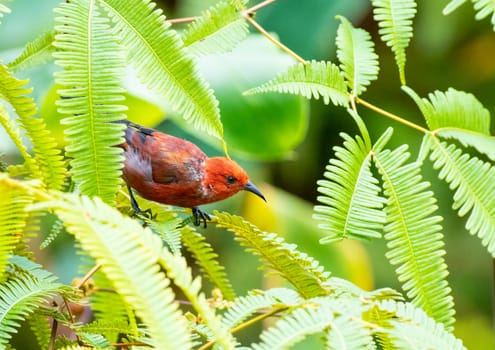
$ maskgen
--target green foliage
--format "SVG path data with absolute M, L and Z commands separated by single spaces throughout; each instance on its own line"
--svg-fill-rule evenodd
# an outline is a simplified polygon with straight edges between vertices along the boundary
M 454 145 L 441 142 L 430 135 L 425 135 L 424 142 L 427 149 L 431 150 L 430 158 L 433 162 L 434 169 L 440 169 L 438 176 L 447 182 L 452 190 L 455 190 L 454 196 L 453 209 L 458 211 L 459 216 L 463 216 L 469 213 L 466 226 L 470 233 L 479 237 L 492 256 L 495 256 L 495 200 L 491 194 L 495 187 L 495 168 L 488 163 L 484 162 L 477 158 L 463 152 Z
M 394 53 L 396 62 L 399 69 L 400 80 L 402 85 L 406 85 L 405 71 L 406 55 L 405 51 L 413 35 L 413 19 L 416 13 L 416 2 L 412 0 L 371 0 L 373 6 L 374 20 L 378 23 L 381 39 L 391 48 Z
M 83 194 L 100 196 L 107 203 L 113 203 L 121 182 L 122 150 L 114 147 L 122 142 L 122 131 L 123 125 L 110 123 L 124 118 L 123 113 L 125 107 L 121 105 L 123 98 L 119 80 L 122 75 L 124 64 L 123 55 L 112 33 L 109 20 L 102 17 L 95 2 L 77 1 L 63 3 L 55 10 L 58 14 L 54 46 L 60 50 L 53 54 L 57 58 L 56 63 L 65 69 L 56 74 L 56 81 L 62 87 L 57 91 L 61 97 L 59 104 L 59 112 L 68 116 L 61 121 L 67 126 L 65 133 L 68 144 L 66 148 L 68 156 L 72 157 L 71 163 L 74 183 Z
M 25 160 L 30 171 L 32 177 L 42 180 L 45 186 L 52 189 L 59 189 L 63 186 L 65 171 L 65 165 L 58 149 L 56 142 L 47 129 L 44 120 L 40 118 L 34 117 L 37 111 L 33 98 L 29 96 L 31 89 L 26 87 L 27 80 L 20 80 L 14 77 L 5 65 L 0 64 L 0 98 L 3 99 L 13 107 L 18 117 L 18 122 L 26 132 L 26 135 L 31 142 L 34 155 L 33 159 L 25 155 L 25 147 L 19 147 L 25 156 Z M 10 135 L 18 133 L 16 131 L 9 130 Z M 7 124 L 7 129 L 12 129 Z M 14 138 L 16 143 L 20 142 Z
M 344 147 L 334 147 L 336 159 L 331 159 L 324 175 L 327 180 L 318 180 L 318 190 L 321 194 L 317 200 L 324 205 L 315 206 L 315 213 L 313 217 L 321 222 L 318 226 L 329 235 L 320 240 L 321 243 L 329 243 L 347 238 L 369 239 L 381 237 L 385 215 L 382 209 L 384 200 L 379 194 L 380 189 L 377 185 L 378 181 L 373 177 L 370 167 L 370 162 L 372 153 L 370 144 L 366 144 L 360 137 L 352 138 L 346 134 L 341 133 L 344 140 Z
M 39 65 L 49 61 L 53 59 L 52 55 L 54 51 L 54 46 L 52 45 L 54 40 L 54 33 L 50 31 L 42 34 L 36 39 L 32 42 L 28 43 L 22 53 L 13 61 L 8 64 L 8 68 L 14 72 L 21 71 L 37 65 Z
M 442 218 L 433 214 L 437 209 L 436 200 L 433 196 L 433 192 L 429 191 L 429 183 L 422 181 L 420 173 L 420 162 L 405 164 L 409 156 L 404 146 L 391 151 L 382 151 L 376 155 L 375 164 L 383 178 L 384 193 L 387 198 L 385 212 L 386 216 L 385 237 L 389 250 L 386 254 L 392 265 L 400 265 L 396 270 L 399 280 L 403 283 L 403 287 L 414 304 L 422 308 L 429 316 L 451 328 L 454 321 L 454 306 L 450 288 L 446 279 L 448 272 L 443 256 L 445 254 L 442 230 L 440 223 Z
M 126 48 L 128 62 L 138 71 L 140 79 L 151 89 L 164 96 L 168 104 L 182 114 L 186 120 L 192 122 L 194 126 L 220 139 L 223 139 L 223 130 L 219 115 L 218 103 L 208 85 L 198 74 L 194 63 L 187 54 L 178 35 L 165 21 L 165 17 L 160 9 L 155 9 L 156 5 L 148 0 L 101 0 L 101 5 L 111 18 L 114 24 L 114 29 L 122 43 Z
M 182 239 L 187 250 L 191 253 L 204 274 L 220 291 L 225 299 L 230 301 L 235 298 L 235 293 L 231 284 L 225 272 L 225 268 L 218 263 L 218 255 L 213 250 L 210 244 L 205 240 L 204 236 L 200 234 L 195 230 L 189 227 L 185 227 L 181 231 L 182 235 Z
M 246 22 L 242 17 L 242 11 L 226 2 L 219 2 L 217 5 L 204 12 L 201 16 L 194 21 L 184 33 L 182 38 L 184 43 L 192 53 L 199 55 L 227 52 L 234 48 L 237 44 L 247 36 L 248 32 L 248 26 Z
M 491 15 L 491 22 L 495 30 L 495 4 L 490 0 L 472 0 L 473 6 L 476 12 L 475 19 L 477 20 L 481 20 Z M 446 5 L 443 11 L 444 14 L 449 14 L 455 10 L 460 6 L 466 2 L 466 0 L 451 0 L 451 2 Z
M 297 64 L 289 68 L 287 72 L 282 74 L 273 80 L 266 83 L 258 87 L 246 91 L 245 94 L 250 94 L 266 92 L 278 92 L 283 93 L 298 94 L 307 98 L 316 98 L 322 97 L 324 103 L 328 105 L 331 101 L 334 105 L 348 106 L 348 98 L 346 92 L 346 84 L 343 76 L 336 65 L 330 62 L 319 62 L 313 61 L 305 64 Z
M 215 215 L 217 220 L 217 226 L 225 228 L 235 233 L 237 239 L 241 245 L 246 246 L 248 251 L 260 257 L 264 263 L 264 269 L 270 268 L 274 270 L 292 284 L 300 294 L 306 297 L 311 297 L 326 294 L 328 290 L 324 283 L 328 279 L 329 273 L 324 271 L 322 266 L 316 260 L 301 252 L 297 251 L 295 245 L 286 243 L 283 239 L 275 234 L 264 232 L 240 217 L 215 211 Z
M 342 21 L 337 32 L 336 45 L 337 43 L 337 55 L 341 63 L 340 66 L 347 82 L 348 87 L 351 89 L 351 94 L 357 96 L 364 92 L 366 88 L 372 81 L 377 79 L 379 70 L 378 57 L 374 50 L 374 44 L 369 33 L 363 29 L 353 27 L 348 20 L 343 17 L 337 16 Z

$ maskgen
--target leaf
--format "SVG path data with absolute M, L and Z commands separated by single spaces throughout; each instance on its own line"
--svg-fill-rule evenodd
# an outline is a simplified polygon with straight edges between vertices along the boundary
M 476 12 L 475 19 L 477 20 L 481 20 L 491 15 L 491 22 L 495 30 L 495 3 L 491 0 L 472 0 L 473 6 Z M 446 15 L 451 13 L 467 1 L 465 0 L 453 0 L 448 4 L 446 5 L 442 13 Z
M 170 282 L 161 271 L 157 262 L 163 249 L 162 241 L 148 229 L 144 229 L 135 221 L 127 217 L 122 216 L 116 209 L 105 204 L 97 197 L 93 200 L 85 196 L 79 197 L 72 194 L 57 194 L 55 200 L 38 204 L 39 208 L 52 209 L 65 223 L 67 231 L 75 236 L 83 249 L 92 256 L 101 265 L 101 269 L 112 282 L 116 291 L 127 303 L 132 306 L 156 344 L 163 348 L 172 349 L 190 349 L 190 339 L 185 322 L 174 300 L 174 295 L 170 287 Z
M 442 217 L 433 214 L 438 209 L 433 193 L 429 190 L 430 184 L 422 180 L 419 162 L 405 163 L 410 156 L 403 145 L 393 151 L 385 150 L 375 155 L 375 164 L 382 176 L 384 191 L 387 201 L 385 210 L 387 223 L 384 229 L 389 251 L 385 254 L 393 266 L 398 265 L 396 271 L 403 288 L 412 300 L 413 304 L 423 309 L 427 314 L 438 322 L 444 324 L 447 329 L 451 329 L 454 321 L 454 306 L 451 290 L 446 279 L 448 272 L 443 255 L 445 255 L 442 228 L 440 224 Z
M 354 28 L 348 20 L 341 16 L 336 16 L 341 22 L 338 29 L 336 41 L 337 47 L 337 55 L 341 63 L 340 67 L 347 82 L 347 85 L 351 90 L 352 95 L 357 96 L 364 92 L 366 88 L 372 81 L 377 79 L 379 70 L 378 57 L 374 50 L 374 44 L 369 33 L 361 28 Z
M 64 69 L 55 74 L 57 84 L 61 87 L 58 92 L 62 99 L 58 102 L 59 112 L 68 116 L 61 121 L 66 125 L 65 134 L 68 145 L 66 149 L 68 156 L 73 158 L 70 163 L 74 181 L 79 191 L 84 194 L 98 196 L 108 203 L 113 203 L 121 184 L 122 149 L 113 147 L 122 143 L 124 125 L 110 122 L 123 120 L 125 108 L 122 104 L 123 98 L 120 82 L 124 66 L 123 55 L 110 27 L 109 20 L 101 16 L 95 1 L 74 0 L 69 3 L 63 3 L 55 10 L 58 15 L 54 45 L 60 50 L 53 54 L 57 58 L 56 63 Z
M 363 349 L 375 349 L 370 330 L 365 324 L 346 316 L 340 316 L 335 318 L 326 334 L 326 341 L 327 349 L 331 350 L 354 349 L 358 350 Z
M 226 274 L 225 269 L 218 261 L 218 255 L 213 250 L 210 244 L 205 240 L 204 236 L 200 234 L 196 231 L 186 226 L 182 231 L 182 239 L 186 248 L 192 255 L 203 272 L 212 283 L 221 291 L 222 295 L 225 299 L 230 301 L 235 298 L 235 292 Z
M 408 303 L 397 302 L 393 301 L 384 301 L 378 305 L 381 310 L 389 312 L 392 317 L 387 321 L 387 325 L 384 329 L 390 336 L 391 344 L 397 349 L 439 349 L 462 350 L 466 349 L 460 340 L 455 338 L 453 334 L 446 329 L 443 324 L 436 322 L 422 310 Z
M 265 264 L 263 268 L 269 268 L 274 270 L 294 286 L 299 293 L 304 297 L 310 297 L 327 294 L 327 287 L 325 283 L 328 278 L 329 273 L 324 271 L 323 267 L 314 259 L 304 253 L 297 251 L 295 245 L 286 243 L 283 239 L 275 234 L 263 232 L 256 227 L 240 217 L 216 211 L 214 213 L 218 227 L 222 227 L 232 232 L 236 235 L 235 239 L 240 241 L 241 245 L 245 246 L 247 251 L 260 257 Z
M 190 122 L 196 127 L 220 139 L 223 139 L 223 129 L 219 114 L 218 103 L 207 83 L 199 76 L 194 62 L 187 54 L 177 33 L 173 30 L 169 29 L 170 25 L 165 22 L 165 17 L 160 9 L 155 9 L 156 4 L 147 0 L 105 0 L 100 2 L 111 18 L 115 25 L 115 32 L 120 33 L 122 44 L 126 47 L 128 54 L 128 60 L 137 71 L 142 82 L 152 89 L 163 95 L 172 108 L 183 114 L 186 121 Z
M 57 147 L 57 143 L 47 128 L 43 119 L 34 116 L 37 111 L 33 98 L 29 95 L 32 89 L 25 86 L 29 80 L 20 80 L 14 77 L 7 67 L 0 64 L 0 97 L 4 98 L 14 109 L 18 117 L 18 122 L 23 129 L 25 129 L 27 138 L 30 140 L 34 154 L 34 162 L 24 153 L 25 159 L 29 165 L 30 175 L 34 178 L 41 179 L 46 187 L 57 190 L 61 188 L 63 184 L 66 170 L 60 151 Z M 19 146 L 20 152 L 25 152 L 25 147 Z M 8 131 L 11 133 L 17 133 L 14 131 Z
M 9 69 L 15 72 L 21 71 L 34 66 L 45 63 L 53 59 L 54 46 L 52 45 L 54 38 L 54 33 L 51 31 L 42 34 L 32 42 L 28 43 L 22 53 L 13 61 L 8 64 Z
M 410 88 L 405 85 L 402 89 L 416 102 L 426 120 L 430 130 L 434 130 L 442 128 L 452 128 L 463 129 L 480 133 L 490 136 L 490 112 L 478 101 L 474 95 L 450 88 L 446 92 L 436 91 L 428 95 L 428 99 L 422 99 Z
M 202 321 L 208 328 L 216 342 L 223 349 L 235 349 L 236 341 L 225 325 L 222 324 L 219 317 L 215 313 L 208 302 L 203 292 L 201 292 L 201 281 L 199 277 L 193 279 L 191 269 L 188 265 L 184 257 L 172 254 L 166 250 L 162 250 L 160 263 L 167 272 L 167 276 L 173 279 L 175 285 L 180 288 L 198 314 Z
M 453 145 L 442 142 L 430 135 L 425 135 L 423 142 L 431 151 L 430 158 L 435 169 L 440 169 L 438 177 L 448 183 L 451 190 L 455 190 L 454 196 L 453 209 L 458 211 L 459 216 L 469 215 L 466 223 L 466 227 L 471 234 L 478 236 L 491 255 L 495 257 L 495 199 L 492 193 L 495 193 L 495 168 L 489 163 L 483 162 L 477 158 L 464 153 Z
M 383 42 L 385 42 L 391 48 L 394 53 L 396 62 L 399 69 L 400 80 L 402 85 L 406 85 L 405 71 L 406 55 L 405 51 L 413 35 L 413 19 L 417 11 L 416 8 L 417 6 L 415 0 L 372 0 L 374 19 L 378 24 L 379 28 L 379 33 Z
M 459 141 L 462 145 L 466 147 L 470 146 L 489 157 L 493 161 L 495 161 L 495 137 L 480 133 L 467 130 L 456 129 L 452 128 L 442 128 L 436 130 L 436 135 L 442 138 L 450 139 L 453 138 Z
M 318 191 L 321 195 L 317 199 L 322 205 L 315 206 L 313 217 L 320 221 L 319 227 L 328 235 L 321 239 L 319 243 L 329 243 L 347 238 L 368 239 L 381 237 L 381 231 L 386 218 L 382 209 L 385 199 L 379 195 L 380 189 L 377 185 L 379 181 L 373 177 L 370 168 L 370 161 L 372 154 L 371 145 L 365 144 L 359 136 L 354 139 L 346 134 L 340 133 L 344 140 L 344 147 L 334 147 L 335 157 L 329 161 L 324 176 L 327 180 L 318 180 Z
M 242 10 L 235 7 L 227 2 L 220 2 L 203 13 L 193 22 L 189 26 L 182 36 L 182 40 L 189 51 L 196 55 L 200 55 L 227 52 L 231 50 L 249 34 L 248 25 L 242 16 Z
M 335 105 L 348 106 L 348 98 L 344 78 L 336 65 L 330 62 L 318 61 L 312 61 L 305 64 L 297 64 L 290 67 L 286 73 L 283 73 L 276 78 L 258 87 L 249 90 L 245 92 L 246 95 L 267 92 L 274 92 L 296 94 L 300 95 L 309 99 L 322 97 L 325 105 L 331 102 Z
M 0 191 L 2 194 L 2 200 L 0 200 L 0 281 L 5 280 L 5 271 L 9 257 L 14 251 L 18 243 L 25 233 L 29 215 L 26 211 L 26 207 L 30 205 L 33 201 L 33 196 L 18 188 L 10 185 L 6 182 L 0 180 Z M 3 174 L 0 179 L 7 178 Z
M 0 346 L 4 346 L 8 344 L 12 333 L 15 333 L 20 326 L 20 321 L 25 320 L 31 314 L 37 310 L 41 305 L 45 303 L 47 299 L 52 297 L 64 287 L 63 285 L 49 281 L 36 279 L 26 275 L 21 275 L 2 284 L 2 288 L 0 288 Z

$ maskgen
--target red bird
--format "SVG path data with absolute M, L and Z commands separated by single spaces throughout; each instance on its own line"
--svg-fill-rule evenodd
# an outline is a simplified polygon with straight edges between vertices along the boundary
M 131 188 L 135 189 L 143 198 L 160 203 L 183 207 L 192 209 L 195 225 L 199 226 L 202 219 L 206 228 L 206 221 L 211 218 L 197 206 L 225 199 L 242 190 L 250 191 L 265 200 L 263 194 L 250 182 L 246 173 L 236 162 L 224 157 L 215 157 L 209 158 L 204 152 L 191 142 L 127 121 L 120 121 L 128 126 L 125 132 L 125 141 L 123 145 L 125 158 L 123 172 L 123 177 L 127 184 L 129 191 L 132 208 L 137 212 L 141 211 L 132 193 Z

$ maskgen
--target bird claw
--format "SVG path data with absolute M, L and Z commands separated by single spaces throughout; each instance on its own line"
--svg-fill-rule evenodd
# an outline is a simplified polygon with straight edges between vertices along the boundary
M 138 211 L 134 210 L 134 215 L 139 218 L 142 218 L 146 220 L 151 220 L 155 219 L 155 215 L 153 214 L 152 210 L 148 208 L 149 209 L 143 210 L 139 209 Z
M 210 216 L 208 214 L 197 207 L 193 207 L 192 210 L 193 217 L 194 221 L 193 222 L 195 226 L 200 226 L 202 220 L 204 223 L 204 228 L 207 228 L 207 221 L 211 220 Z

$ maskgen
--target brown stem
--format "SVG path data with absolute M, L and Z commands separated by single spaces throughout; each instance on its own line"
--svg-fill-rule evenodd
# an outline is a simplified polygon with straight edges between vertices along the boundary
M 247 13 L 251 14 L 268 5 L 275 2 L 277 0 L 266 0 L 246 10 Z
M 81 289 L 84 284 L 103 266 L 101 264 L 97 264 L 82 278 L 76 286 L 76 288 Z
M 196 21 L 197 17 L 185 17 L 183 18 L 179 18 L 167 20 L 164 22 L 172 24 L 174 24 L 187 23 Z

